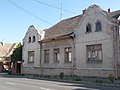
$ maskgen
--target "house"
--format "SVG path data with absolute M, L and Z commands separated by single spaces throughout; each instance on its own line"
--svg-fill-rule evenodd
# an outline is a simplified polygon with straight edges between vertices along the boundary
M 40 57 L 41 55 L 40 54 L 41 48 L 39 43 L 37 42 L 39 41 L 41 37 L 40 33 L 36 27 L 32 25 L 28 28 L 28 31 L 27 31 L 25 36 L 23 40 L 23 49 L 22 56 L 24 61 L 23 65 L 24 64 L 23 68 L 23 72 L 33 74 L 41 74 L 40 71 Z
M 26 74 L 37 74 L 45 76 L 46 75 L 55 76 L 61 74 L 59 73 L 64 73 L 64 75 L 73 76 L 73 75 L 77 76 L 102 77 L 107 77 L 110 75 L 108 74 L 113 74 L 116 78 L 120 76 L 119 65 L 120 67 L 119 52 L 119 28 L 118 28 L 120 24 L 118 19 L 120 15 L 120 10 L 115 11 L 111 12 L 109 8 L 108 11 L 103 10 L 97 5 L 91 5 L 85 10 L 82 11 L 84 12 L 80 15 L 63 20 L 58 23 L 50 28 L 42 31 L 39 31 L 36 27 L 32 25 L 29 27 L 27 32 L 23 40 L 23 58 L 24 62 L 23 67 L 23 73 Z
M 8 43 L 0 42 L 0 63 L 1 61 L 0 68 L 0 72 L 5 71 L 9 71 L 10 69 L 10 64 L 11 60 L 10 59 L 10 55 L 14 52 L 12 51 L 16 48 L 17 44 L 16 43 L 12 44 Z
M 118 75 L 118 74 L 120 75 L 118 72 L 118 65 L 120 64 L 119 60 L 120 62 L 118 55 L 119 57 L 119 33 L 118 24 L 116 23 L 117 19 L 120 14 L 120 11 L 110 12 L 110 9 L 108 9 L 108 12 L 107 12 L 103 10 L 98 6 L 97 5 L 93 5 L 89 7 L 88 8 L 88 9 L 84 11 L 80 22 L 79 21 L 79 25 L 75 31 L 76 38 L 75 39 L 76 61 L 76 68 L 78 68 L 74 71 L 76 76 L 83 76 L 104 77 L 108 77 L 110 73 L 111 74 L 114 74 L 117 79 Z M 117 12 L 119 13 L 116 13 Z

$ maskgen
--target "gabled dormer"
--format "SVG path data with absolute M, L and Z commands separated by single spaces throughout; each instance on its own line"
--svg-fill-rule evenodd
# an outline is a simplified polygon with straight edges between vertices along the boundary
M 38 29 L 33 25 L 30 25 L 27 31 L 23 40 L 24 44 L 29 44 L 38 43 L 38 42 L 41 38 L 41 36 Z
M 105 33 L 111 30 L 110 29 L 110 27 L 108 31 L 108 29 L 105 29 L 112 26 L 109 25 L 112 25 L 112 19 L 113 19 L 111 15 L 106 11 L 101 9 L 99 6 L 94 4 L 94 5 L 89 6 L 87 9 L 83 10 L 82 16 L 80 22 L 79 20 L 79 25 L 78 25 L 76 30 L 75 31 L 76 36 L 79 36 L 79 38 L 83 39 L 80 37 L 85 36 L 89 36 L 86 38 L 91 37 L 91 35 L 95 36 L 96 35 Z
M 36 67 L 40 65 L 40 54 L 39 56 L 40 52 L 40 45 L 38 41 L 41 40 L 41 34 L 40 34 L 38 29 L 33 25 L 30 25 L 27 31 L 23 40 L 23 52 L 22 50 L 23 55 L 23 59 L 25 62 L 26 67 L 28 65 L 29 66 L 30 64 L 31 67 L 35 66 Z

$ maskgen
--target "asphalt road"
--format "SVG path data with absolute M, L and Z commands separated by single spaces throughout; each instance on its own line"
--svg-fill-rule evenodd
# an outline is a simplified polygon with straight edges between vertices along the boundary
M 39 80 L 24 78 L 13 78 L 0 76 L 0 90 L 120 90 L 120 88 L 116 87 L 111 87 L 111 86 L 109 87 L 96 85 L 84 84 L 77 84 L 71 83 L 59 82 L 51 81 L 43 80 Z

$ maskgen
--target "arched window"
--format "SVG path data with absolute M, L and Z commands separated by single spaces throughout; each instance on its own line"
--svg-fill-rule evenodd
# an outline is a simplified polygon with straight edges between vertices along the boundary
M 33 36 L 33 42 L 35 42 L 35 36 Z
M 27 42 L 31 43 L 31 37 L 29 37 L 29 41 Z
M 101 23 L 102 22 L 98 21 L 96 23 L 96 31 L 101 31 L 102 29 Z
M 88 23 L 86 26 L 86 32 L 91 32 L 92 31 L 91 28 L 91 24 Z

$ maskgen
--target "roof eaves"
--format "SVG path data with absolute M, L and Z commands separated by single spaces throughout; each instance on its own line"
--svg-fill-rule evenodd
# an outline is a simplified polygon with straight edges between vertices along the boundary
M 110 12 L 110 14 L 113 18 L 117 19 L 120 15 L 120 10 L 118 10 L 116 11 Z
M 47 42 L 55 40 L 59 40 L 72 37 L 73 32 L 66 34 L 54 37 L 48 38 L 43 38 L 45 39 L 38 41 L 41 42 Z

